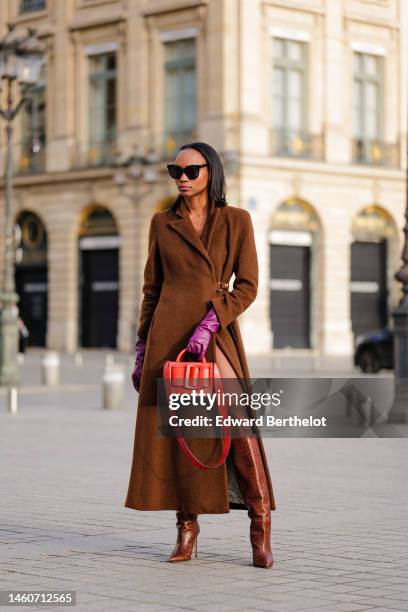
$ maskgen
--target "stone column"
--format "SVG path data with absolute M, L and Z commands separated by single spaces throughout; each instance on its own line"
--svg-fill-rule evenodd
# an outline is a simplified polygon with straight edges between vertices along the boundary
M 200 132 L 206 141 L 211 142 L 217 151 L 221 152 L 227 149 L 235 148 L 236 144 L 228 141 L 227 132 L 231 129 L 232 137 L 236 136 L 237 127 L 235 119 L 237 110 L 236 105 L 236 71 L 234 50 L 236 45 L 236 12 L 234 8 L 237 0 L 219 0 L 219 2 L 208 4 L 202 34 L 202 43 L 198 48 L 197 69 L 199 87 L 198 91 L 199 101 L 198 107 L 200 114 L 199 118 Z
M 324 218 L 322 258 L 324 263 L 322 283 L 324 287 L 322 312 L 323 318 L 323 340 L 322 349 L 324 360 L 329 368 L 332 363 L 344 362 L 344 367 L 351 366 L 353 351 L 353 336 L 351 327 L 350 304 L 350 261 L 349 224 L 350 218 L 341 202 L 332 201 L 330 207 L 327 207 Z
M 144 264 L 146 255 L 141 248 L 141 237 L 143 216 L 142 211 L 147 205 L 146 200 L 135 201 L 128 196 L 117 195 L 115 203 L 115 210 L 120 211 L 120 229 L 119 277 L 120 285 L 117 343 L 118 350 L 132 352 L 134 347 L 137 322 L 141 297 L 141 289 Z M 131 184 L 130 188 L 136 191 L 136 187 Z
M 70 33 L 67 26 L 73 15 L 73 7 L 71 2 L 54 2 L 53 7 L 53 17 L 55 33 L 53 37 L 53 47 L 49 54 L 49 64 L 47 68 L 47 75 L 48 83 L 52 86 L 47 88 L 47 119 L 48 123 L 47 128 L 46 166 L 48 171 L 65 171 L 69 170 L 74 159 L 75 125 L 75 119 L 74 115 L 78 104 L 77 98 L 81 81 L 76 73 L 78 66 L 76 66 L 73 40 L 75 36 Z
M 345 59 L 346 51 L 344 43 L 344 33 L 343 29 L 344 9 L 342 0 L 326 0 L 326 25 L 325 50 L 323 58 L 326 86 L 324 94 L 324 108 L 325 148 L 326 161 L 330 163 L 350 163 L 350 142 L 346 127 L 346 119 L 344 114 L 346 106 L 345 99 L 351 85 L 349 81 L 352 77 L 348 70 L 345 70 Z
M 67 192 L 58 192 L 58 205 L 53 206 L 46 217 L 48 236 L 48 314 L 46 347 L 52 349 L 71 352 L 77 349 L 78 321 L 78 260 L 77 233 L 78 213 L 72 198 L 76 196 Z
M 262 88 L 263 68 L 263 61 L 271 61 L 265 58 L 265 50 L 263 44 L 263 17 L 261 0 L 242 0 L 237 4 L 238 16 L 238 55 L 236 59 L 238 63 L 239 109 L 240 141 L 241 154 L 268 155 L 268 130 L 263 117 L 263 92 Z
M 251 214 L 255 235 L 258 260 L 259 274 L 258 292 L 256 298 L 247 311 L 242 316 L 240 320 L 240 327 L 245 345 L 249 353 L 270 355 L 272 351 L 272 337 L 271 322 L 269 314 L 269 250 L 268 233 L 266 230 L 268 227 L 270 214 L 267 205 L 262 206 L 258 198 L 253 211 L 249 205 L 249 211 Z M 255 198 L 251 197 L 248 204 L 255 203 Z

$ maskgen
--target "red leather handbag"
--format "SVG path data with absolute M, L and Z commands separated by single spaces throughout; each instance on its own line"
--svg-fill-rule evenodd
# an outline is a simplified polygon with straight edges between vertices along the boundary
M 191 393 L 193 389 L 197 391 L 204 390 L 208 393 L 222 392 L 222 386 L 219 370 L 215 362 L 208 362 L 203 356 L 203 361 L 193 362 L 184 362 L 180 360 L 188 350 L 184 347 L 177 356 L 176 361 L 172 361 L 168 360 L 164 365 L 163 372 L 164 383 L 166 395 L 168 400 L 171 393 Z M 205 464 L 198 459 L 187 446 L 179 427 L 176 427 L 178 443 L 186 456 L 193 464 L 203 470 L 206 470 L 219 467 L 226 459 L 230 450 L 231 440 L 230 430 L 228 426 L 222 424 L 223 434 L 223 446 L 221 454 L 217 462 L 213 465 L 209 465 Z M 218 406 L 219 414 L 226 418 L 227 411 L 222 401 Z

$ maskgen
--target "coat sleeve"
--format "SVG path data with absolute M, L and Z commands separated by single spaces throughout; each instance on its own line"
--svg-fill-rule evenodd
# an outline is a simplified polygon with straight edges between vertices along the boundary
M 150 223 L 148 245 L 148 254 L 144 271 L 144 281 L 142 289 L 143 295 L 137 332 L 138 336 L 146 340 L 151 322 L 157 303 L 159 299 L 162 285 L 163 275 L 162 266 L 157 238 L 157 228 L 156 230 L 157 213 L 155 213 L 152 218 Z
M 237 245 L 236 254 L 234 260 L 234 267 L 235 279 L 233 285 L 233 290 L 211 300 L 211 304 L 215 308 L 222 329 L 237 318 L 256 298 L 258 287 L 258 264 L 256 246 L 251 216 L 249 212 L 244 209 L 242 216 L 242 223 Z

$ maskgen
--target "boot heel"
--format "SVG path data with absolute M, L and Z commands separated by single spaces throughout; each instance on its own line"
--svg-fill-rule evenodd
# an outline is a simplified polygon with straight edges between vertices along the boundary
M 195 556 L 197 559 L 198 553 L 197 555 L 198 539 L 198 534 L 195 541 Z

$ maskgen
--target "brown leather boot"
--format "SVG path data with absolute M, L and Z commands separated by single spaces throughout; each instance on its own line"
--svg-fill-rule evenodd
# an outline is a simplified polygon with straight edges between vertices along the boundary
M 186 561 L 191 559 L 193 547 L 195 543 L 195 555 L 197 558 L 197 542 L 200 529 L 197 518 L 197 514 L 176 511 L 178 534 L 176 545 L 172 553 L 168 559 L 169 562 L 177 562 Z
M 251 520 L 250 529 L 250 537 L 253 553 L 253 566 L 267 568 L 272 567 L 273 561 L 271 546 L 271 509 L 269 493 L 267 482 L 257 437 L 245 437 L 243 438 L 234 438 L 231 442 L 231 452 L 237 476 L 237 481 L 245 503 L 248 507 L 248 515 Z

